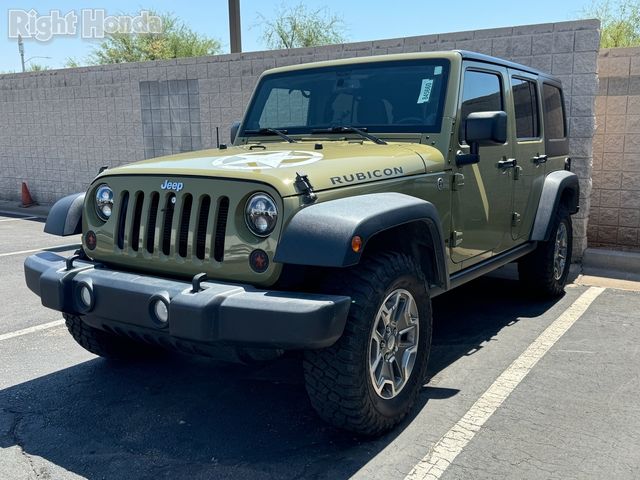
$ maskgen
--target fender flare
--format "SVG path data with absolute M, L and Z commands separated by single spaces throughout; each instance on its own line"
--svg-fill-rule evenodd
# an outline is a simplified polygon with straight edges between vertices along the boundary
M 580 190 L 578 176 L 574 173 L 563 170 L 559 170 L 548 174 L 545 179 L 532 231 L 531 241 L 548 241 L 550 237 L 553 217 L 559 207 L 563 195 L 568 191 L 569 193 L 567 206 L 570 214 L 574 214 L 578 212 L 579 208 L 579 196 Z
M 442 287 L 448 288 L 448 276 L 444 238 L 440 219 L 436 207 L 431 203 L 415 197 L 399 193 L 386 192 L 349 197 L 323 202 L 306 207 L 295 214 L 283 230 L 274 258 L 277 263 L 324 267 L 347 267 L 357 264 L 366 248 L 367 242 L 380 233 L 391 228 L 418 221 L 425 222 L 429 230 L 435 258 L 438 281 Z M 363 239 L 363 246 L 357 254 L 351 247 L 351 240 L 356 234 Z
M 77 193 L 62 198 L 55 203 L 48 214 L 44 230 L 47 233 L 58 236 L 68 236 L 82 233 L 82 213 L 85 196 L 85 193 Z

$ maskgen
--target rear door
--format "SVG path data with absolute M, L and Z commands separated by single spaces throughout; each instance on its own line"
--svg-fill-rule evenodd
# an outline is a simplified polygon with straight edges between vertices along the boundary
M 513 172 L 513 208 L 511 222 L 511 236 L 514 241 L 528 236 L 534 220 L 540 195 L 542 190 L 547 159 L 542 135 L 541 104 L 540 90 L 537 75 L 510 69 L 509 74 L 511 93 L 513 99 L 514 139 L 514 149 L 513 156 L 518 163 Z
M 505 236 L 509 236 L 511 218 L 513 189 L 510 169 L 499 168 L 499 162 L 510 158 L 512 151 L 511 141 L 507 141 L 504 145 L 486 146 L 480 147 L 480 163 L 455 168 L 456 178 L 452 200 L 451 259 L 457 263 L 462 262 L 463 268 L 489 257 L 504 249 Z M 458 152 L 469 153 L 469 147 L 464 141 L 464 121 L 471 112 L 505 111 L 509 97 L 507 68 L 478 62 L 464 62 L 461 95 L 459 103 L 456 134 L 457 138 Z

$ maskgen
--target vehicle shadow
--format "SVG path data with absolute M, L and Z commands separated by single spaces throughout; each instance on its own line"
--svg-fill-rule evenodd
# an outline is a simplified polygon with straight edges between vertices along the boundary
M 259 368 L 224 365 L 207 359 L 170 356 L 129 365 L 114 365 L 99 358 L 0 391 L 0 408 L 4 411 L 0 420 L 0 447 L 20 446 L 26 454 L 39 457 L 86 478 L 348 478 L 391 442 L 412 419 L 407 419 L 397 430 L 379 439 L 365 440 L 327 426 L 315 415 L 306 396 L 299 358 L 293 354 Z M 541 316 L 552 304 L 529 299 L 514 281 L 484 277 L 434 300 L 434 345 L 429 371 L 431 377 L 462 356 L 473 354 L 500 331 L 523 318 Z M 459 391 L 426 386 L 420 394 L 415 415 L 430 399 L 451 397 Z

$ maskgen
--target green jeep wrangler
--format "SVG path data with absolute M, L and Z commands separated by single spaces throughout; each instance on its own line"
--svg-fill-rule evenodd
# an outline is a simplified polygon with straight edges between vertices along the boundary
M 44 231 L 59 235 L 82 234 L 82 248 L 67 259 L 49 251 L 31 256 L 25 262 L 26 283 L 46 307 L 62 312 L 71 335 L 81 346 L 102 357 L 125 358 L 161 347 L 252 362 L 272 358 L 286 350 L 303 350 L 306 388 L 318 415 L 335 426 L 371 436 L 391 429 L 408 413 L 425 380 L 432 330 L 431 298 L 511 262 L 518 262 L 520 277 L 530 291 L 543 295 L 560 296 L 566 284 L 572 249 L 572 215 L 578 211 L 579 184 L 571 168 L 562 85 L 557 78 L 523 65 L 462 50 L 357 58 L 277 68 L 262 74 L 242 122 L 231 127 L 232 145 L 153 159 L 101 171 L 86 193 L 66 197 L 53 206 Z

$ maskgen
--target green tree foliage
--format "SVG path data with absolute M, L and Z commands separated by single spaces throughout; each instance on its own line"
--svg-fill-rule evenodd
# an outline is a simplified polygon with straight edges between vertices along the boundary
M 601 48 L 607 48 L 640 46 L 640 2 L 637 0 L 619 0 L 615 1 L 607 0 L 603 0 L 598 2 L 594 2 L 591 7 L 585 10 L 585 17 L 598 18 L 601 22 Z
M 268 18 L 259 13 L 259 23 L 263 28 L 262 39 L 268 48 L 279 49 L 317 46 L 344 42 L 346 38 L 344 34 L 344 23 L 340 17 L 332 13 L 326 8 L 322 8 L 314 10 L 310 9 L 302 3 L 289 7 L 282 5 L 272 18 Z
M 110 34 L 93 51 L 87 59 L 85 63 L 92 65 L 110 64 L 201 56 L 217 54 L 221 52 L 221 45 L 219 41 L 196 32 L 191 29 L 181 20 L 174 15 L 169 13 L 159 14 L 151 11 L 151 15 L 159 15 L 162 19 L 163 32 L 159 33 L 149 33 L 143 34 L 121 33 Z M 70 57 L 66 63 L 67 67 L 80 66 L 80 62 Z
M 30 63 L 26 68 L 27 73 L 28 72 L 36 72 L 49 70 L 49 67 L 45 65 L 36 63 Z
M 81 67 L 81 66 L 80 62 L 76 59 L 72 57 L 68 57 L 64 65 L 67 68 L 74 68 Z

